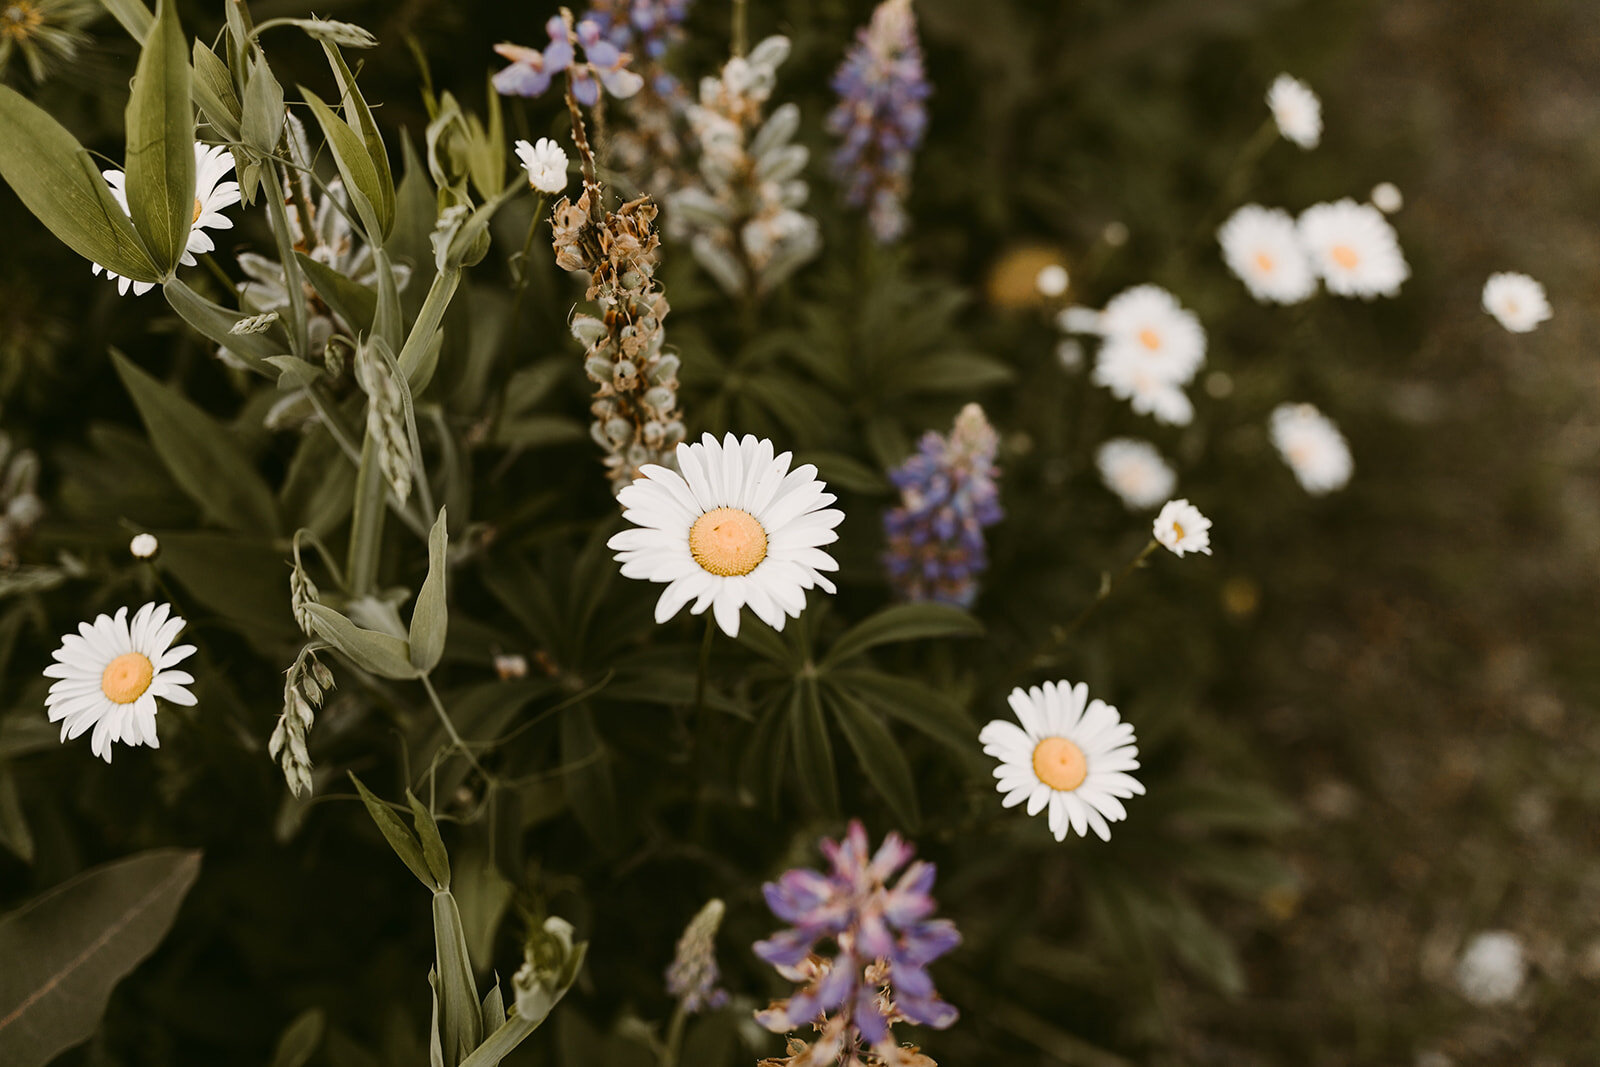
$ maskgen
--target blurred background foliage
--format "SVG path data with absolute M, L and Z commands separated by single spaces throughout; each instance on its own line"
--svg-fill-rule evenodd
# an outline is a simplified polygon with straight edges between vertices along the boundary
M 1286 0 L 917 1 L 934 93 L 902 247 L 877 249 L 822 175 L 828 76 L 872 5 L 858 0 L 753 3 L 752 38 L 781 31 L 795 42 L 773 100 L 800 104 L 825 252 L 764 304 L 740 309 L 669 241 L 662 272 L 690 429 L 754 431 L 815 460 L 843 496 L 840 597 L 812 607 L 776 644 L 719 642 L 706 707 L 692 714 L 698 622 L 650 623 L 651 590 L 617 578 L 602 542 L 617 524 L 582 413 L 588 385 L 564 322 L 583 292 L 535 245 L 529 293 L 513 322 L 509 267 L 533 208 L 525 197 L 496 219 L 494 248 L 451 311 L 433 406 L 460 441 L 449 507 L 469 520 L 454 581 L 446 698 L 469 738 L 505 738 L 493 760 L 514 786 L 487 793 L 459 759 L 422 775 L 444 739 L 416 695 L 341 678 L 313 733 L 318 798 L 292 801 L 264 748 L 296 646 L 282 540 L 216 532 L 164 470 L 106 354 L 113 345 L 202 405 L 257 462 L 289 515 L 307 515 L 340 467 L 261 427 L 274 395 L 230 371 L 156 299 L 121 299 L 0 191 L 0 427 L 43 458 L 44 517 L 23 562 L 70 561 L 46 589 L 8 586 L 0 603 L 0 907 L 10 907 L 92 864 L 158 845 L 204 848 L 203 872 L 164 945 L 114 996 L 97 1036 L 62 1062 L 97 1064 L 270 1063 L 284 1029 L 310 1009 L 327 1019 L 314 1065 L 424 1063 L 431 940 L 421 897 L 341 780 L 349 768 L 390 798 L 411 781 L 436 790 L 474 960 L 514 971 L 523 913 L 569 916 L 592 944 L 575 992 L 509 1064 L 653 1063 L 642 1029 L 671 1012 L 660 978 L 682 926 L 711 895 L 729 901 L 719 952 L 735 1005 L 693 1024 L 686 1064 L 752 1063 L 741 1020 L 778 988 L 747 947 L 774 926 L 758 887 L 851 813 L 907 832 L 940 867 L 939 902 L 967 939 L 935 972 L 963 1022 L 922 1041 L 941 1064 L 1407 1064 L 1436 1051 L 1459 1063 L 1600 1063 L 1591 1017 L 1600 963 L 1595 625 L 1600 559 L 1595 290 L 1599 12 L 1584 3 L 1423 0 L 1317 5 Z M 1072 270 L 1072 299 L 1093 305 L 1141 280 L 1168 286 L 1208 324 L 1210 377 L 1193 427 L 1151 434 L 1178 463 L 1181 491 L 1216 519 L 1214 559 L 1160 560 L 1117 593 L 1044 672 L 1032 654 L 1148 536 L 1094 478 L 1092 444 L 1147 424 L 1060 367 L 1032 274 L 1051 257 Z M 883 470 L 974 398 L 1002 432 L 1004 522 L 992 530 L 978 637 L 879 646 L 834 682 L 807 673 L 817 652 L 885 602 L 878 514 L 891 500 Z M 985 761 L 955 741 L 1001 711 L 1010 686 L 1060 676 L 1085 680 L 1138 727 L 1147 789 L 1110 841 L 1051 841 L 1041 821 L 1001 816 Z M 42 664 L 77 618 L 168 595 L 191 622 L 200 707 L 163 711 L 163 746 L 102 765 L 44 723 Z M 1358 197 L 1381 179 L 1399 183 L 1408 203 L 1395 222 L 1415 274 L 1397 301 L 1259 308 L 1222 266 L 1211 234 L 1233 205 Z M 427 121 L 409 37 L 427 54 L 433 84 L 481 115 L 494 42 L 535 42 L 552 4 L 349 0 L 318 10 L 376 34 L 359 73 L 400 167 L 400 129 L 419 147 Z M 69 66 L 8 56 L 4 77 L 116 160 L 134 44 L 92 5 L 56 5 L 88 37 Z M 1303 496 L 1266 441 L 1265 414 L 1282 399 L 1312 400 L 1341 423 L 1357 458 L 1351 489 L 1324 500 Z M 1448 988 L 1463 937 L 1489 925 L 1518 930 L 1534 959 L 1532 990 L 1512 1008 L 1477 1010 Z M 1328 131 L 1315 153 L 1278 143 L 1246 186 L 1227 189 L 1232 162 L 1264 118 L 1263 88 L 1286 69 L 1322 94 Z M 892 796 L 835 725 L 790 753 L 780 720 L 805 688 L 823 689 L 829 714 L 890 723 L 915 787 Z M 1535 336 L 1507 336 L 1476 308 L 1483 277 L 1525 268 L 1549 286 L 1557 317 Z M 692 80 L 728 54 L 728 5 L 698 0 L 671 66 Z M 281 83 L 326 86 L 321 50 L 289 34 L 270 44 Z M 555 98 L 506 106 L 512 135 L 561 133 L 565 114 Z M 423 566 L 406 530 L 392 529 L 383 582 L 415 589 Z M 160 570 L 132 565 L 125 544 L 141 528 L 161 534 Z M 221 24 L 212 4 L 185 3 L 183 25 L 204 40 Z M 495 681 L 493 653 L 523 653 L 535 667 L 524 680 Z M 272 252 L 270 234 L 250 215 L 232 247 Z M 256 19 L 307 13 L 294 3 L 257 3 Z M 491 389 L 450 373 L 488 365 Z

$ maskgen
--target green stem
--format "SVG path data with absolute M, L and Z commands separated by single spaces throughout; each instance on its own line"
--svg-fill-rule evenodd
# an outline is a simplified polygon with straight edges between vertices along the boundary
M 680 1050 L 688 1015 L 681 999 L 677 1004 L 669 1025 L 663 1044 L 659 1061 L 659 1067 L 677 1067 L 679 1060 Z
M 453 744 L 460 749 L 471 766 L 491 785 L 497 785 L 499 781 L 482 766 L 457 730 L 453 721 L 444 707 L 429 675 L 423 674 L 420 679 L 440 720 Z
M 517 269 L 518 277 L 509 321 L 512 332 L 518 329 L 520 308 L 527 289 L 529 273 L 528 264 L 532 246 L 539 224 L 544 214 L 548 196 L 541 194 L 534 212 L 530 220 L 528 231 L 521 251 Z
M 283 192 L 283 180 L 275 164 L 270 170 L 270 182 L 263 182 L 262 195 L 266 201 L 285 279 L 285 288 L 289 299 L 292 328 L 288 331 L 293 355 L 305 360 L 309 354 L 308 313 L 304 283 L 295 253 L 293 234 L 288 217 Z
M 460 282 L 461 270 L 443 270 L 435 276 L 414 324 L 398 356 L 398 366 L 409 382 L 413 380 Z
M 745 55 L 748 47 L 748 0 L 733 0 L 732 45 L 732 55 L 741 57 Z
M 1055 652 L 1068 641 L 1101 604 L 1108 599 L 1127 577 L 1140 567 L 1159 546 L 1159 542 L 1152 538 L 1135 558 L 1126 565 L 1114 578 L 1103 582 L 1094 599 L 1065 627 L 1055 632 L 1049 644 L 1034 657 L 1033 666 L 1045 666 L 1053 661 Z
M 357 474 L 347 565 L 351 594 L 358 596 L 370 594 L 376 586 L 380 546 L 385 518 L 387 486 L 382 474 L 378 453 L 381 446 L 369 432 L 364 437 Z

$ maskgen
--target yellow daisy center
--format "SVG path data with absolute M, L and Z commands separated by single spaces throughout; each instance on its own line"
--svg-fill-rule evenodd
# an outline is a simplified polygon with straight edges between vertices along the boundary
M 1341 244 L 1331 247 L 1330 256 L 1339 267 L 1348 270 L 1352 270 L 1357 266 L 1360 257 L 1355 249 L 1349 245 Z
M 27 0 L 18 0 L 0 9 L 0 35 L 20 42 L 31 36 L 44 22 L 44 15 Z
M 723 507 L 702 514 L 694 523 L 689 534 L 689 547 L 694 560 L 708 572 L 721 576 L 739 576 L 751 573 L 765 558 L 768 545 L 766 533 L 757 518 L 740 509 Z
M 1153 351 L 1161 348 L 1162 340 L 1160 334 L 1154 329 L 1147 327 L 1138 332 L 1138 340 L 1148 349 Z
M 1039 742 L 1034 751 L 1032 763 L 1035 774 L 1042 783 L 1057 791 L 1074 791 L 1086 780 L 1088 771 L 1087 762 L 1083 752 L 1074 742 L 1062 737 L 1048 737 Z
M 197 222 L 203 212 L 203 204 L 197 196 L 194 201 L 193 210 L 193 215 L 191 221 L 191 225 Z
M 1266 251 L 1258 251 L 1255 256 L 1255 262 L 1259 270 L 1265 273 L 1271 273 L 1275 267 L 1275 261 Z
M 1176 539 L 1181 541 L 1186 535 L 1184 528 L 1180 522 L 1174 521 L 1173 524 L 1173 529 Z
M 121 704 L 133 703 L 147 691 L 153 678 L 153 664 L 144 654 L 131 652 L 117 656 L 106 667 L 102 675 L 101 686 L 103 694 L 114 703 Z

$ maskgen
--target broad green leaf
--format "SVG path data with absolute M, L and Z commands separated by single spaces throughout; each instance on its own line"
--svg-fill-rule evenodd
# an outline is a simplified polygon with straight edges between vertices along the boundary
M 1171 912 L 1164 920 L 1174 949 L 1181 960 L 1226 996 L 1236 996 L 1244 992 L 1246 985 L 1242 965 L 1229 938 L 1214 926 L 1194 904 L 1181 895 L 1176 895 L 1168 902 Z
M 945 692 L 918 681 L 863 668 L 844 668 L 829 671 L 829 684 L 848 690 L 851 695 L 879 711 L 909 725 L 946 745 L 972 762 L 979 759 L 978 730 L 971 723 L 962 707 Z
M 796 684 L 789 711 L 796 767 L 802 790 L 817 808 L 830 815 L 838 811 L 838 793 L 835 763 L 816 680 L 805 676 Z
M 484 1034 L 491 1034 L 507 1021 L 507 1012 L 498 979 L 483 999 L 481 1007 L 483 1030 Z
M 272 357 L 288 352 L 290 347 L 280 321 L 261 333 L 232 333 L 233 326 L 253 316 L 218 305 L 203 297 L 175 276 L 163 285 L 163 293 L 171 307 L 191 326 L 207 338 L 237 355 L 259 373 L 272 378 L 279 375 L 264 363 Z
M 34 841 L 22 809 L 14 775 L 9 766 L 0 762 L 0 846 L 5 848 L 26 863 L 31 863 L 34 855 Z
M 365 670 L 392 679 L 412 679 L 418 677 L 418 673 L 411 663 L 407 642 L 391 635 L 359 627 L 343 615 L 322 604 L 308 604 L 317 634 Z
M 481 961 L 493 961 L 496 936 L 511 902 L 514 890 L 512 884 L 501 875 L 486 849 L 468 848 L 452 865 L 454 876 L 451 892 L 456 898 L 466 936 L 470 958 Z M 497 995 L 498 983 L 491 992 L 499 1011 L 498 1018 L 485 1013 L 485 1032 L 491 1032 L 504 1021 L 505 1015 Z
M 138 44 L 143 45 L 150 32 L 154 19 L 149 9 L 139 0 L 100 0 L 101 4 L 123 27 Z
M 0 918 L 0 1040 L 0 1062 L 9 1067 L 39 1067 L 92 1035 L 116 984 L 155 950 L 167 933 L 200 869 L 199 851 L 158 848 L 90 869 Z
M 746 619 L 741 626 L 737 640 L 767 660 L 785 667 L 799 667 L 801 657 L 777 631 L 758 619 Z
M 319 537 L 327 538 L 350 514 L 355 483 L 355 465 L 343 455 L 331 434 L 318 432 L 304 435 L 292 460 L 280 492 L 280 504 L 291 525 L 308 529 Z
M 832 690 L 824 686 L 823 694 L 844 736 L 869 780 L 893 810 L 905 830 L 915 831 L 920 821 L 918 799 L 911 769 L 895 738 L 872 710 L 846 696 L 842 691 Z
M 563 782 L 568 802 L 580 824 L 603 849 L 615 848 L 618 831 L 617 805 L 609 755 L 595 728 L 593 712 L 587 704 L 579 704 L 564 709 L 560 714 L 559 734 Z
M 282 1034 L 269 1067 L 304 1067 L 321 1045 L 326 1027 L 326 1019 L 322 1010 L 313 1008 L 302 1012 Z
M 448 539 L 446 510 L 442 507 L 429 535 L 429 563 L 428 572 L 416 600 L 409 630 L 410 655 L 413 666 L 421 673 L 428 673 L 437 665 L 444 651 L 448 622 L 447 597 L 447 551 Z
M 936 603 L 896 604 L 883 609 L 859 623 L 838 638 L 820 662 L 822 670 L 844 663 L 879 645 L 933 637 L 967 637 L 980 635 L 984 629 L 979 621 L 961 609 Z
M 302 86 L 300 90 L 318 123 L 331 150 L 351 202 L 372 245 L 379 243 L 387 230 L 378 206 L 381 201 L 378 176 L 372 160 L 360 135 L 313 92 Z
M 437 886 L 446 889 L 450 889 L 451 877 L 450 862 L 435 819 L 426 806 L 408 789 L 406 795 L 408 804 L 412 812 L 416 833 L 422 848 L 424 859 L 433 875 Z
M 245 84 L 240 139 L 263 155 L 273 155 L 277 150 L 286 121 L 284 90 L 259 52 L 254 52 L 249 61 L 249 69 Z
M 235 436 L 172 387 L 154 378 L 113 349 L 112 360 L 140 413 L 154 448 L 181 488 L 197 503 L 205 514 L 220 524 L 242 533 L 277 533 L 279 528 L 275 500 L 249 458 L 239 449 Z
M 368 811 L 384 837 L 399 858 L 424 885 L 431 889 L 437 889 L 437 884 L 423 854 L 423 849 L 417 838 L 394 811 L 370 791 L 352 771 L 348 773 Z
M 128 209 L 135 228 L 142 237 L 158 270 L 165 276 L 174 270 L 185 250 L 194 215 L 196 187 L 195 158 L 195 130 L 188 51 L 176 10 L 176 0 L 158 0 L 156 19 L 142 49 L 133 80 L 125 121 L 127 136 L 126 159 Z
M 933 354 L 919 359 L 916 364 L 916 372 L 904 381 L 904 391 L 915 393 L 958 393 L 967 394 L 1007 383 L 1015 377 L 1013 371 L 1004 364 L 990 357 L 973 353 L 946 352 Z
M 298 630 L 288 606 L 285 552 L 265 536 L 246 537 L 236 533 L 204 530 L 158 530 L 161 550 L 158 566 L 196 601 L 264 648 L 279 648 L 285 640 L 294 639 Z
M 399 366 L 412 386 L 414 394 L 419 395 L 434 372 L 429 360 L 430 351 L 436 360 L 438 349 L 435 336 L 460 282 L 462 273 L 459 269 L 448 269 L 435 276 L 423 304 L 398 357 Z
M 365 334 L 371 331 L 377 306 L 377 294 L 369 287 L 353 280 L 323 263 L 297 251 L 296 256 L 306 277 L 321 298 L 358 334 Z
M 583 422 L 567 416 L 550 414 L 546 415 L 535 415 L 500 422 L 495 429 L 493 440 L 496 445 L 509 448 L 532 449 L 551 447 L 588 439 L 588 433 Z
M 223 141 L 239 141 L 242 109 L 232 78 L 225 64 L 201 40 L 196 40 L 192 47 L 193 79 L 192 87 L 195 100 L 207 120 Z
M 0 173 L 26 207 L 53 234 L 81 256 L 124 277 L 141 282 L 158 282 L 161 276 L 129 218 L 113 196 L 92 157 L 64 127 L 43 110 L 7 86 L 0 84 Z
M 817 467 L 821 478 L 830 486 L 867 494 L 886 494 L 894 488 L 884 473 L 848 455 L 832 452 L 806 451 L 796 457 L 796 463 L 811 463 Z
M 456 1067 L 468 1058 L 483 1040 L 481 1006 L 474 983 L 473 972 L 457 905 L 451 893 L 446 890 L 434 893 L 433 906 L 437 972 L 439 977 L 440 1018 L 439 1027 L 445 1067 Z
M 323 37 L 322 45 L 339 86 L 342 110 L 346 121 L 360 136 L 372 164 L 376 182 L 373 200 L 381 228 L 381 237 L 386 239 L 393 227 L 396 208 L 396 191 L 385 145 L 372 114 L 336 44 Z

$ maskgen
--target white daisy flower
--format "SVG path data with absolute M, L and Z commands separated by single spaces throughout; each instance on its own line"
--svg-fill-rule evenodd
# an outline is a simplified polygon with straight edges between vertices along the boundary
M 138 559 L 145 560 L 153 558 L 159 550 L 159 543 L 157 538 L 149 533 L 139 533 L 132 538 L 129 545 L 130 554 Z
M 525 169 L 530 186 L 541 193 L 552 194 L 564 191 L 568 183 L 568 156 L 562 147 L 554 140 L 541 137 L 534 145 L 523 139 L 515 142 L 515 150 Z
M 608 542 L 624 576 L 668 584 L 656 606 L 656 621 L 664 623 L 688 603 L 695 615 L 712 607 L 717 623 L 730 637 L 738 634 L 741 608 L 747 605 L 774 630 L 782 630 L 787 616 L 798 617 L 805 606 L 805 590 L 818 586 L 831 594 L 836 589 L 820 572 L 838 570 L 838 563 L 820 548 L 835 541 L 843 512 L 826 507 L 835 500 L 810 463 L 789 471 L 791 453 L 775 456 L 773 443 L 747 435 L 741 440 L 729 433 L 720 443 L 709 433 L 697 444 L 680 443 L 675 454 L 682 474 L 651 463 L 641 467 L 641 476 L 617 495 L 626 519 L 638 527 L 615 534 Z
M 1530 332 L 1552 316 L 1551 308 L 1543 285 L 1529 276 L 1521 273 L 1502 272 L 1490 275 L 1483 290 L 1481 305 L 1509 331 L 1519 333 Z
M 1194 409 L 1188 397 L 1178 385 L 1152 369 L 1151 361 L 1131 346 L 1107 345 L 1098 353 L 1092 379 L 1095 384 L 1107 387 L 1116 397 L 1129 401 L 1135 413 L 1151 415 L 1159 422 L 1170 425 L 1187 425 L 1193 420 Z
M 196 178 L 193 216 L 185 250 L 180 259 L 181 265 L 196 265 L 195 255 L 212 251 L 216 247 L 206 229 L 232 229 L 233 223 L 221 211 L 240 202 L 240 187 L 236 181 L 222 179 L 233 172 L 234 162 L 230 151 L 225 146 L 209 146 L 197 141 L 194 146 Z M 126 295 L 131 288 L 135 295 L 142 295 L 154 287 L 154 283 L 133 281 L 95 263 L 91 272 L 117 281 L 119 294 Z M 128 210 L 125 173 L 120 170 L 106 170 L 101 173 L 113 196 L 126 214 Z
M 1186 554 L 1196 552 L 1211 555 L 1209 531 L 1213 523 L 1185 499 L 1167 501 L 1153 523 L 1153 535 L 1156 540 L 1180 558 Z
M 1065 267 L 1059 264 L 1050 264 L 1040 269 L 1036 277 L 1035 284 L 1041 295 L 1051 298 L 1058 297 L 1065 293 L 1070 283 L 1069 275 Z
M 1062 309 L 1056 316 L 1057 326 L 1062 332 L 1076 334 L 1101 334 L 1101 329 L 1102 313 L 1096 309 L 1074 305 Z
M 1282 136 L 1307 150 L 1314 148 L 1318 145 L 1322 131 L 1321 103 L 1318 97 L 1306 84 L 1285 73 L 1278 76 L 1269 88 L 1266 99 L 1275 122 Z
M 1521 989 L 1526 976 L 1526 964 L 1521 940 L 1514 934 L 1506 931 L 1491 931 L 1477 934 L 1467 946 L 1456 967 L 1455 976 L 1456 982 L 1464 997 L 1473 1003 L 1482 1006 L 1500 1005 L 1514 1000 Z
M 1120 800 L 1145 793 L 1143 785 L 1127 772 L 1139 769 L 1133 727 L 1120 719 L 1117 709 L 1098 699 L 1087 701 L 1087 685 L 1061 681 L 1013 691 L 1007 699 L 1021 725 L 1005 720 L 990 721 L 978 735 L 985 753 L 1002 761 L 994 773 L 1006 808 L 1026 802 L 1030 817 L 1048 808 L 1049 827 L 1059 842 L 1071 831 L 1085 837 L 1091 827 L 1102 840 L 1110 840 L 1109 822 L 1123 821 L 1127 813 Z
M 1301 243 L 1294 219 L 1286 211 L 1250 204 L 1240 208 L 1219 228 L 1218 237 L 1227 265 L 1246 285 L 1258 301 L 1293 305 L 1310 297 L 1317 287 L 1316 275 Z
M 1271 439 L 1296 478 L 1308 493 L 1320 495 L 1342 488 L 1348 483 L 1354 468 L 1348 444 L 1336 425 L 1310 403 L 1284 403 L 1271 412 L 1269 426 Z
M 1146 284 L 1127 289 L 1112 299 L 1101 313 L 1099 323 L 1108 347 L 1125 348 L 1141 357 L 1150 371 L 1177 385 L 1189 383 L 1205 360 L 1206 336 L 1197 316 L 1182 307 L 1173 294 L 1158 286 Z
M 1403 206 L 1404 200 L 1401 192 L 1395 184 L 1388 182 L 1381 182 L 1373 188 L 1370 194 L 1370 201 L 1375 207 L 1386 215 L 1398 212 Z
M 1141 440 L 1120 437 L 1106 440 L 1096 452 L 1096 464 L 1105 485 L 1131 509 L 1141 510 L 1151 508 L 1169 498 L 1176 484 L 1176 474 L 1152 444 Z
M 1378 295 L 1395 296 L 1410 273 L 1394 229 L 1375 207 L 1346 198 L 1337 202 L 1316 204 L 1302 212 L 1297 224 L 1302 243 L 1317 271 L 1331 292 L 1343 296 L 1357 296 L 1368 299 Z
M 62 722 L 61 740 L 73 739 L 93 725 L 91 748 L 94 754 L 111 763 L 113 742 L 159 747 L 156 726 L 157 698 L 190 707 L 197 702 L 186 686 L 195 682 L 191 674 L 170 668 L 197 651 L 193 645 L 171 646 L 186 620 L 170 615 L 170 604 L 146 603 L 129 622 L 127 607 L 119 609 L 114 617 L 101 614 L 93 623 L 80 623 L 77 634 L 66 635 L 43 674 L 55 679 L 45 700 L 50 722 Z

